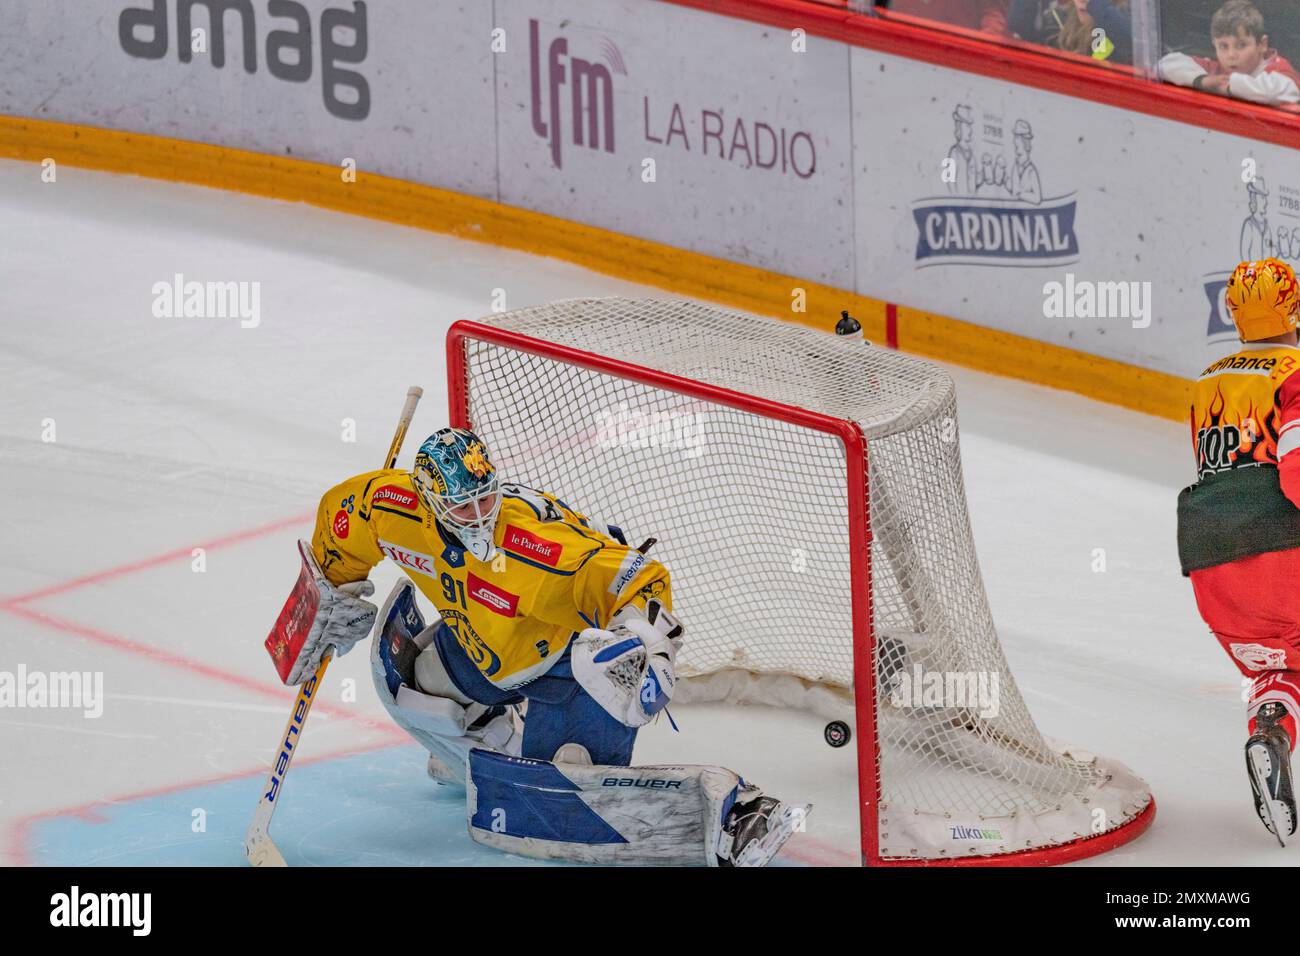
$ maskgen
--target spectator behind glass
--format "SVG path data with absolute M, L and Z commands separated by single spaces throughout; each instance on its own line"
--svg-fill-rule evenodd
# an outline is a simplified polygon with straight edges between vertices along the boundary
M 1009 28 L 1013 35 L 1025 40 L 1104 61 L 1132 64 L 1132 24 L 1128 0 L 1012 0 L 1009 17 Z M 1096 38 L 1093 33 L 1098 29 L 1104 30 L 1104 37 Z
M 1166 51 L 1180 51 L 1195 55 L 1215 55 L 1211 39 L 1211 23 L 1214 13 L 1226 0 L 1159 0 L 1160 38 Z M 1260 11 L 1267 25 L 1270 47 L 1294 64 L 1300 64 L 1300 4 L 1293 0 L 1252 0 L 1253 5 Z
M 1180 52 L 1169 53 L 1160 60 L 1160 76 L 1168 82 L 1265 104 L 1300 104 L 1300 78 L 1287 60 L 1270 47 L 1262 14 L 1247 0 L 1229 0 L 1213 16 L 1210 30 L 1216 58 L 1190 56 Z
M 889 11 L 919 18 L 928 19 L 1004 37 L 1008 35 L 1007 24 L 1007 0 L 890 0 L 885 5 Z

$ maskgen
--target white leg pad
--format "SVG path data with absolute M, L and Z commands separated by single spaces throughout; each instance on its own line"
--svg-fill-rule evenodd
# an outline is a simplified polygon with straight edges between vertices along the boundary
M 436 647 L 432 646 L 433 634 L 436 630 L 436 626 L 430 626 L 416 641 L 425 647 L 415 661 L 415 678 L 420 690 L 427 694 L 453 700 L 465 706 L 474 705 L 473 701 L 462 693 L 453 682 L 444 665 Z
M 467 812 L 470 833 L 474 841 L 522 856 L 601 864 L 718 865 L 718 852 L 722 842 L 722 822 L 736 798 L 751 799 L 759 793 L 726 768 L 705 766 L 619 767 L 547 762 L 511 756 L 474 748 L 468 759 Z
M 450 779 L 463 784 L 468 751 L 475 746 L 492 748 L 508 753 L 518 753 L 522 742 L 522 731 L 510 711 L 494 718 L 483 727 L 467 730 L 487 709 L 484 705 L 470 702 L 465 704 L 451 697 L 425 693 L 402 683 L 394 695 L 389 689 L 385 668 L 380 655 L 380 644 L 385 638 L 386 628 L 402 628 L 407 634 L 423 623 L 415 609 L 413 587 L 406 580 L 395 586 L 378 618 L 379 631 L 372 640 L 370 660 L 373 683 L 381 702 L 397 724 L 423 746 L 450 771 Z M 424 648 L 416 663 L 437 651 L 430 646 L 435 628 L 422 629 L 415 638 L 417 645 Z

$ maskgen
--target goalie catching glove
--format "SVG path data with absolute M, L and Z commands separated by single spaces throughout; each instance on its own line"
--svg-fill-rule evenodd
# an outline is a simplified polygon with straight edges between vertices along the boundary
M 302 563 L 299 578 L 265 644 L 284 683 L 288 685 L 300 684 L 314 674 L 324 655 L 332 649 L 335 657 L 344 655 L 360 640 L 368 636 L 377 613 L 375 605 L 363 599 L 375 591 L 368 579 L 336 586 L 330 583 L 319 567 L 309 543 L 299 540 L 299 547 Z
M 612 716 L 628 727 L 642 727 L 667 706 L 676 685 L 675 656 L 682 643 L 683 625 L 656 599 L 650 599 L 644 611 L 629 604 L 613 616 L 608 629 L 587 628 L 574 639 L 571 652 L 573 676 L 586 692 Z

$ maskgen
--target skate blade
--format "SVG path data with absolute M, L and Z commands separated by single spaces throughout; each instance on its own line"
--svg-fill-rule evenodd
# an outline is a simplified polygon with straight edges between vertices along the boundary
M 767 865 L 779 852 L 792 835 L 803 830 L 804 822 L 812 808 L 812 804 L 788 804 L 782 803 L 769 818 L 769 830 L 764 836 L 746 846 L 734 863 L 736 867 L 759 867 Z
M 1280 821 L 1290 821 L 1290 811 L 1284 801 L 1272 799 L 1268 783 L 1272 768 L 1270 755 L 1267 747 L 1262 745 L 1247 747 L 1248 763 L 1259 797 L 1258 806 L 1262 821 L 1266 827 L 1275 837 L 1283 848 L 1287 845 L 1283 832 L 1284 827 L 1279 826 Z M 1285 828 L 1289 834 L 1290 825 Z

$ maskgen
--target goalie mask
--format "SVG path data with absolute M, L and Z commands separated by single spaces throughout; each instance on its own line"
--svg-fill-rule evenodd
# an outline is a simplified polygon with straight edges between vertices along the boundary
M 486 445 L 473 432 L 458 428 L 444 428 L 428 438 L 421 446 L 416 456 L 412 477 L 421 498 L 443 528 L 457 537 L 474 557 L 481 561 L 489 561 L 494 553 L 493 533 L 501 502 L 497 472 L 489 459 Z

